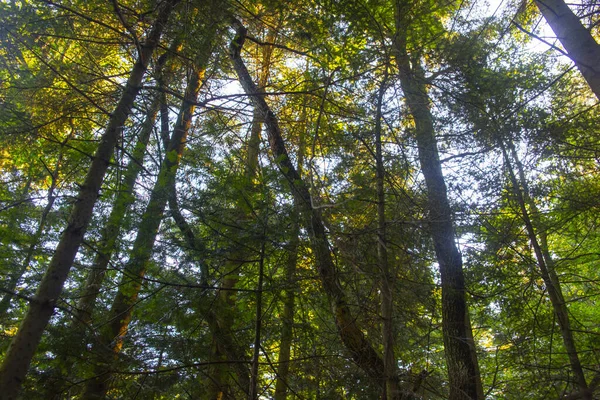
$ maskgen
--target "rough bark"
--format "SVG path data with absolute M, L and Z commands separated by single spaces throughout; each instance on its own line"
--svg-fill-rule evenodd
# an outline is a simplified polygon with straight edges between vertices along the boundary
M 428 208 L 429 213 L 428 226 L 433 241 L 440 272 L 442 289 L 442 326 L 444 347 L 450 386 L 449 400 L 482 399 L 483 393 L 469 319 L 466 298 L 462 259 L 455 242 L 455 236 L 450 206 L 447 195 L 447 191 L 438 152 L 432 115 L 429 107 L 430 101 L 427 91 L 423 72 L 420 66 L 421 59 L 415 55 L 411 61 L 407 52 L 406 41 L 407 3 L 397 0 L 395 13 L 396 35 L 394 39 L 394 48 L 401 86 L 411 115 L 415 124 L 415 136 L 418 147 L 419 160 L 427 188 Z
M 168 199 L 168 191 L 174 184 L 180 159 L 185 147 L 187 135 L 190 127 L 208 56 L 206 49 L 202 49 L 202 54 L 192 71 L 181 106 L 179 115 L 154 187 L 151 193 L 150 200 L 144 212 L 129 260 L 125 267 L 118 291 L 111 307 L 109 323 L 102 329 L 99 343 L 93 347 L 95 353 L 99 355 L 100 361 L 95 369 L 95 376 L 87 382 L 83 395 L 83 399 L 99 399 L 104 398 L 112 377 L 111 366 L 117 358 L 121 350 L 133 312 L 152 253 L 153 247 Z
M 17 396 L 32 359 L 62 291 L 63 287 L 92 215 L 93 209 L 120 132 L 129 114 L 134 101 L 141 87 L 141 83 L 152 55 L 159 42 L 161 34 L 172 10 L 179 0 L 168 0 L 163 5 L 134 65 L 121 97 L 109 119 L 108 125 L 102 137 L 70 215 L 69 221 L 40 284 L 15 337 L 12 341 L 0 369 L 0 391 L 5 399 L 13 399 Z
M 303 222 L 308 234 L 323 287 L 329 298 L 340 337 L 356 363 L 373 381 L 382 386 L 384 373 L 383 361 L 365 337 L 353 316 L 338 278 L 322 218 L 319 210 L 312 207 L 310 193 L 289 157 L 276 116 L 269 107 L 251 77 L 240 54 L 245 38 L 246 30 L 239 21 L 233 21 L 237 34 L 230 46 L 230 56 L 239 80 L 245 92 L 249 95 L 254 107 L 258 109 L 264 117 L 270 148 L 279 169 L 290 185 L 292 191 L 300 206 Z M 405 398 L 414 398 L 414 394 L 408 392 Z
M 588 29 L 584 27 L 580 20 L 563 0 L 535 0 L 536 5 L 569 55 L 598 99 L 600 100 L 600 46 L 595 40 Z
M 592 400 L 592 393 L 588 386 L 579 357 L 570 323 L 568 310 L 555 269 L 555 264 L 548 247 L 546 232 L 543 228 L 539 217 L 540 213 L 535 203 L 529 194 L 528 186 L 523 168 L 513 144 L 508 143 L 510 153 L 517 167 L 518 179 L 505 145 L 500 143 L 508 170 L 512 188 L 520 210 L 530 242 L 535 254 L 537 263 L 555 314 L 557 319 L 564 345 L 582 398 L 586 400 Z

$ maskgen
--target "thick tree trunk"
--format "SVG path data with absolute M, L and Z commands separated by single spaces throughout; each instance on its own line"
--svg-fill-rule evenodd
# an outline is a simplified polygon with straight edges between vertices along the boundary
M 513 189 L 526 229 L 530 242 L 534 250 L 538 266 L 557 319 L 567 354 L 582 398 L 586 400 L 592 400 L 593 396 L 588 386 L 583 369 L 580 362 L 573 333 L 570 326 L 570 320 L 567 307 L 555 269 L 555 264 L 548 249 L 547 236 L 541 222 L 536 204 L 530 196 L 524 170 L 513 144 L 509 142 L 508 147 L 517 167 L 519 177 L 518 180 L 505 145 L 500 143 L 508 170 Z
M 294 195 L 298 200 L 318 269 L 324 289 L 330 300 L 336 323 L 341 339 L 356 363 L 373 381 L 382 386 L 384 373 L 383 361 L 365 337 L 352 314 L 339 281 L 335 265 L 331 256 L 330 248 L 325 229 L 319 210 L 312 207 L 310 193 L 289 157 L 282 137 L 280 128 L 276 117 L 265 101 L 251 77 L 241 57 L 240 52 L 245 39 L 246 30 L 238 21 L 234 21 L 234 26 L 238 34 L 230 46 L 230 56 L 242 87 L 249 96 L 255 108 L 259 109 L 265 120 L 270 146 L 278 167 L 290 185 Z M 404 398 L 414 398 L 414 394 L 408 392 Z
M 429 228 L 440 270 L 442 289 L 442 322 L 444 346 L 450 386 L 449 400 L 475 399 L 483 399 L 483 394 L 471 328 L 469 321 L 461 256 L 456 245 L 451 211 L 448 199 L 445 181 L 438 152 L 432 115 L 429 106 L 430 102 L 419 58 L 414 56 L 411 64 L 406 48 L 406 4 L 398 0 L 396 4 L 396 34 L 394 44 L 401 86 L 409 109 L 415 124 L 415 132 L 418 148 L 419 159 L 427 189 L 429 220 Z
M 5 399 L 15 399 L 24 380 L 31 361 L 59 298 L 76 254 L 83 239 L 84 234 L 92 215 L 93 209 L 120 132 L 129 114 L 134 101 L 141 87 L 141 83 L 152 55 L 159 42 L 161 34 L 171 12 L 179 0 L 169 0 L 164 3 L 133 68 L 121 97 L 110 118 L 84 182 L 72 210 L 67 227 L 63 232 L 58 245 L 34 298 L 7 352 L 0 370 L 0 391 Z
M 110 321 L 101 332 L 100 343 L 93 348 L 100 356 L 100 361 L 95 369 L 95 375 L 86 385 L 83 399 L 100 399 L 104 398 L 112 376 L 111 367 L 121 350 L 124 340 L 151 256 L 157 234 L 168 198 L 168 191 L 174 184 L 180 159 L 183 152 L 204 73 L 205 67 L 209 54 L 206 49 L 202 49 L 202 54 L 192 72 L 184 96 L 177 121 L 148 204 L 142 218 L 134 244 L 129 261 L 125 267 L 119 289 L 113 302 L 110 313 Z
M 595 40 L 588 29 L 584 27 L 580 20 L 563 0 L 534 0 L 545 19 L 583 76 L 598 99 L 600 100 L 600 46 Z

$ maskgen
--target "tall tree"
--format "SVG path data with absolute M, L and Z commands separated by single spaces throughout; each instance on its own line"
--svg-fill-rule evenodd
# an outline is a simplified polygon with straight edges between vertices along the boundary
M 415 137 L 418 145 L 419 161 L 427 187 L 428 209 L 428 227 L 433 240 L 440 271 L 442 288 L 442 310 L 444 347 L 450 384 L 449 399 L 483 399 L 483 393 L 466 299 L 466 289 L 461 255 L 457 247 L 450 204 L 448 200 L 446 183 L 442 170 L 435 134 L 434 121 L 430 109 L 430 99 L 427 93 L 427 83 L 421 63 L 421 55 L 417 49 L 410 55 L 408 51 L 407 32 L 411 20 L 410 3 L 398 0 L 395 4 L 395 27 L 394 48 L 400 81 L 406 102 L 415 125 Z
M 596 97 L 600 100 L 600 70 L 598 66 L 600 63 L 600 46 L 596 41 L 589 30 L 585 27 L 577 16 L 563 0 L 536 0 L 535 3 L 561 43 L 587 82 Z
M 102 331 L 99 344 L 94 347 L 100 356 L 100 361 L 95 369 L 95 375 L 86 385 L 83 397 L 91 399 L 104 398 L 109 387 L 112 365 L 121 350 L 150 259 L 158 231 L 169 196 L 168 191 L 173 187 L 181 156 L 185 148 L 187 136 L 191 126 L 193 114 L 212 47 L 212 39 L 216 33 L 215 26 L 208 26 L 206 34 L 206 39 L 197 51 L 197 56 L 190 70 L 189 79 L 179 112 L 179 116 L 168 144 L 166 153 L 161 166 L 157 180 L 151 194 L 150 199 L 142 218 L 129 261 L 126 266 L 110 312 L 110 321 Z
M 59 298 L 76 254 L 83 239 L 83 235 L 92 216 L 92 211 L 117 141 L 120 129 L 124 124 L 136 97 L 141 87 L 141 83 L 153 53 L 159 43 L 162 32 L 167 23 L 172 10 L 179 0 L 168 0 L 159 10 L 155 22 L 138 54 L 138 58 L 132 70 L 122 95 L 112 114 L 95 155 L 70 216 L 68 225 L 62 235 L 52 259 L 37 290 L 34 301 L 30 305 L 28 311 L 22 322 L 16 335 L 13 339 L 0 370 L 0 390 L 7 399 L 16 398 L 38 345 Z
M 513 191 L 530 241 L 535 253 L 536 259 L 556 316 L 568 357 L 580 391 L 581 399 L 592 400 L 592 394 L 589 389 L 576 347 L 567 306 L 555 268 L 555 263 L 550 253 L 548 245 L 547 234 L 540 220 L 540 213 L 537 206 L 529 194 L 529 189 L 523 167 L 519 160 L 516 150 L 512 142 L 505 144 L 501 142 L 500 146 L 506 163 Z M 516 173 L 513 165 L 513 161 L 516 166 Z
M 383 361 L 365 337 L 357 325 L 347 302 L 346 297 L 340 284 L 331 255 L 324 225 L 320 212 L 313 207 L 310 193 L 290 160 L 277 119 L 265 100 L 261 97 L 255 84 L 252 80 L 242 59 L 240 53 L 246 37 L 246 29 L 237 19 L 233 24 L 236 29 L 237 34 L 230 46 L 230 55 L 241 84 L 247 94 L 251 96 L 252 103 L 264 116 L 268 134 L 270 147 L 278 163 L 278 167 L 285 177 L 298 200 L 301 205 L 304 225 L 308 231 L 312 249 L 315 254 L 315 262 L 325 291 L 329 299 L 341 339 L 355 361 L 373 381 L 383 386 L 384 368 Z M 409 391 L 398 394 L 398 398 L 414 398 L 414 394 Z

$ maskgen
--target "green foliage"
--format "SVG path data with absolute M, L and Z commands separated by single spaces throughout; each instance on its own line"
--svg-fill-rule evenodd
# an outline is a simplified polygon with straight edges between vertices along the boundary
M 544 232 L 567 303 L 580 356 L 589 381 L 596 377 L 600 344 L 598 325 L 600 208 L 598 107 L 589 102 L 583 80 L 561 61 L 527 47 L 525 36 L 506 19 L 472 13 L 482 2 L 403 1 L 401 17 L 411 62 L 424 68 L 433 117 L 466 278 L 468 300 L 485 393 L 489 399 L 558 398 L 576 391 L 554 314 L 529 239 L 502 147 L 512 143 L 522 165 L 531 201 L 526 210 L 536 213 L 536 232 Z M 231 398 L 245 398 L 245 389 L 236 383 L 239 364 L 248 371 L 254 344 L 259 264 L 264 266 L 258 387 L 263 399 L 274 396 L 285 299 L 293 293 L 295 301 L 288 398 L 381 399 L 381 390 L 353 361 L 340 339 L 304 225 L 300 228 L 298 258 L 293 279 L 285 274 L 296 213 L 292 192 L 269 149 L 263 126 L 256 177 L 247 177 L 250 132 L 254 118 L 250 101 L 233 79 L 226 48 L 233 31 L 219 28 L 176 181 L 178 205 L 198 245 L 194 245 L 166 211 L 124 345 L 116 363 L 110 398 L 204 398 L 220 371 L 229 376 Z M 435 253 L 427 229 L 428 205 L 413 132 L 394 64 L 394 2 L 388 1 L 267 2 L 230 3 L 228 10 L 250 29 L 242 54 L 253 78 L 261 76 L 267 39 L 274 35 L 265 98 L 277 117 L 292 164 L 298 168 L 324 221 L 340 286 L 363 334 L 380 354 L 383 350 L 381 312 L 374 127 L 378 89 L 386 80 L 382 116 L 386 243 L 393 279 L 394 350 L 401 382 L 424 376 L 417 395 L 438 400 L 449 396 L 442 334 L 441 290 Z M 111 2 L 70 1 L 56 3 L 17 1 L 0 2 L 0 222 L 0 278 L 4 282 L 17 274 L 30 247 L 34 251 L 7 312 L 0 316 L 0 355 L 4 354 L 53 251 L 108 116 L 118 98 L 158 1 L 118 1 L 119 16 Z M 82 382 L 92 375 L 98 355 L 75 351 L 74 341 L 93 347 L 100 329 L 110 321 L 108 312 L 131 252 L 131 245 L 166 151 L 157 121 L 145 159 L 134 193 L 135 205 L 127 215 L 90 325 L 74 334 L 72 315 L 114 200 L 148 105 L 159 89 L 156 74 L 148 74 L 121 137 L 82 249 L 24 387 L 23 398 L 48 398 L 57 387 L 64 398 L 81 396 Z M 206 11 L 210 7 L 183 0 L 161 44 L 161 55 L 175 41 L 182 42 L 165 95 L 169 130 L 173 127 L 191 61 L 205 48 L 207 38 L 200 33 L 213 28 L 218 16 Z M 223 369 L 214 365 L 216 345 L 223 337 L 231 339 L 237 357 L 219 355 Z M 35 237 L 57 169 L 53 204 L 41 236 Z M 517 19 L 527 29 L 535 22 L 535 14 L 521 9 Z M 177 161 L 174 151 L 166 159 Z M 214 328 L 225 329 L 221 338 Z

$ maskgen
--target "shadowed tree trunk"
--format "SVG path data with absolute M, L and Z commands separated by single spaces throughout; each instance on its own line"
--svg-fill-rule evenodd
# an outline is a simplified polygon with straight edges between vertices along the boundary
M 290 241 L 287 247 L 287 257 L 285 269 L 285 279 L 286 289 L 284 290 L 283 309 L 281 317 L 281 331 L 276 384 L 274 398 L 276 400 L 286 400 L 290 370 L 291 349 L 293 338 L 294 312 L 295 310 L 295 289 L 296 291 L 295 278 L 299 252 L 300 238 L 300 224 L 299 205 L 296 198 L 294 198 L 292 214 L 291 213 L 292 223 L 290 231 Z M 308 128 L 306 107 L 306 96 L 304 96 L 301 117 L 302 127 L 298 139 L 299 145 L 297 155 L 297 167 L 298 175 L 302 177 L 303 173 L 305 153 L 305 136 Z
M 401 86 L 411 115 L 414 120 L 419 159 L 427 189 L 429 220 L 428 224 L 440 270 L 442 290 L 442 321 L 444 348 L 450 384 L 449 400 L 483 399 L 483 393 L 466 300 L 465 285 L 462 264 L 462 259 L 455 242 L 455 235 L 445 181 L 438 152 L 432 115 L 429 106 L 430 102 L 419 55 L 412 54 L 412 59 L 407 52 L 407 25 L 410 21 L 410 4 L 402 0 L 397 0 L 395 10 L 395 27 L 394 48 Z
M 206 66 L 210 53 L 208 46 L 200 50 L 199 55 L 191 72 L 178 117 L 151 196 L 142 218 L 129 260 L 125 267 L 118 291 L 111 307 L 109 322 L 101 331 L 100 340 L 93 348 L 95 353 L 99 355 L 100 360 L 95 369 L 95 376 L 87 382 L 83 395 L 84 399 L 101 399 L 105 397 L 112 376 L 111 367 L 117 359 L 122 347 L 132 315 L 152 253 L 155 241 L 169 195 L 168 192 L 174 184 L 180 159 L 183 152 Z
M 284 290 L 283 309 L 281 316 L 281 331 L 276 384 L 274 398 L 276 400 L 285 400 L 287 397 L 287 392 L 289 376 L 291 351 L 291 347 L 293 339 L 293 332 L 295 301 L 295 287 L 294 283 L 298 256 L 300 227 L 299 222 L 298 205 L 294 203 L 294 209 L 292 213 L 292 225 L 290 231 L 290 241 L 287 247 L 287 258 L 285 268 L 285 281 L 286 289 Z
M 238 218 L 237 222 L 241 228 L 235 235 L 240 243 L 255 243 L 256 239 L 248 236 L 244 229 L 253 218 L 253 214 L 250 209 L 251 198 L 256 191 L 256 184 L 261 136 L 263 124 L 263 115 L 255 108 L 250 129 L 250 135 L 246 148 L 244 181 L 241 187 L 241 193 L 236 202 L 236 208 L 234 212 Z M 249 256 L 250 246 L 238 246 L 228 255 L 229 259 L 223 267 L 225 274 L 222 280 L 213 311 L 217 325 L 213 329 L 223 335 L 234 336 L 234 330 L 235 316 L 232 312 L 237 300 L 237 293 L 234 289 L 239 280 L 241 269 L 246 260 L 255 257 Z M 219 363 L 210 368 L 208 381 L 210 389 L 209 399 L 219 398 L 219 396 L 231 397 L 233 393 L 231 387 L 232 369 L 239 369 L 238 364 Z M 259 88 L 262 92 L 267 84 L 273 46 L 265 45 L 261 47 L 262 59 L 257 59 Z M 227 357 L 220 337 L 213 335 L 213 352 L 211 359 L 217 361 L 226 361 Z M 274 43 L 276 39 L 276 29 L 268 29 L 266 43 Z M 251 386 L 242 387 L 242 382 L 238 381 L 236 385 L 246 393 Z M 243 352 L 238 351 L 238 361 L 244 356 Z
M 584 27 L 580 20 L 563 0 L 535 0 L 535 3 L 560 42 L 581 73 L 596 96 L 600 101 L 600 46 L 595 40 L 588 29 Z
M 21 387 L 32 359 L 62 291 L 63 287 L 92 215 L 93 209 L 120 132 L 129 114 L 134 101 L 141 87 L 141 83 L 152 55 L 159 43 L 160 37 L 173 8 L 180 0 L 169 0 L 163 3 L 156 20 L 145 42 L 141 47 L 138 59 L 134 65 L 121 97 L 109 119 L 107 127 L 102 137 L 70 215 L 68 224 L 63 233 L 48 267 L 15 337 L 12 341 L 0 369 L 0 391 L 5 399 L 15 399 Z

